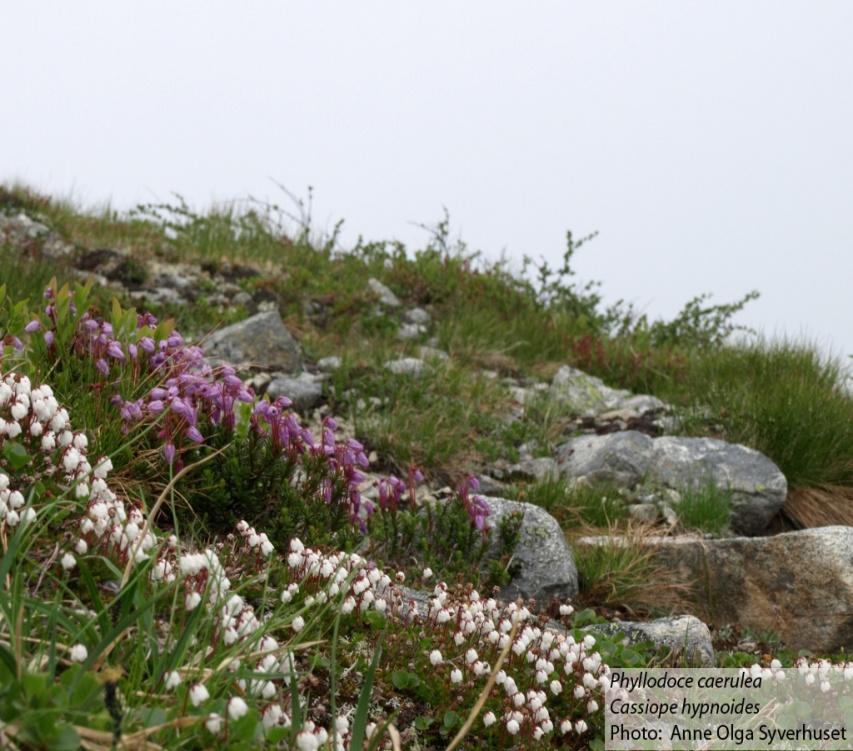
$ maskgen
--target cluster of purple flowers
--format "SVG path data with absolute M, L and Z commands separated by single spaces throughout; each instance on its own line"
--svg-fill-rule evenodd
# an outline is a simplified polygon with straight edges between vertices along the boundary
M 486 520 L 490 513 L 489 507 L 483 496 L 476 494 L 479 489 L 479 482 L 476 477 L 468 476 L 460 485 L 457 490 L 459 498 L 466 510 L 473 526 L 479 531 L 484 531 L 486 528 Z
M 416 492 L 417 486 L 424 480 L 423 475 L 420 470 L 410 466 L 406 482 L 393 475 L 378 481 L 378 497 L 380 509 L 386 511 L 395 512 L 405 504 L 414 509 L 417 505 Z M 404 495 L 408 496 L 404 500 Z
M 257 398 L 228 365 L 211 366 L 200 347 L 188 344 L 177 330 L 160 331 L 157 320 L 150 312 L 137 315 L 135 329 L 118 339 L 113 325 L 87 311 L 78 316 L 73 300 L 66 301 L 74 324 L 70 348 L 75 355 L 93 360 L 97 371 L 117 388 L 110 401 L 120 410 L 124 432 L 143 422 L 156 422 L 156 434 L 167 462 L 179 470 L 184 450 L 205 442 L 205 431 L 232 430 L 237 423 L 237 406 L 241 403 L 252 404 L 249 426 L 256 436 L 269 441 L 274 453 L 304 470 L 310 465 L 320 479 L 315 488 L 319 498 L 327 504 L 344 502 L 351 522 L 364 529 L 375 507 L 361 492 L 369 462 L 362 444 L 353 438 L 339 440 L 335 433 L 337 425 L 331 416 L 324 420 L 319 441 L 299 420 L 286 396 L 271 401 Z M 417 507 L 416 486 L 424 479 L 419 470 L 411 468 L 405 481 L 393 475 L 378 481 L 379 509 L 392 512 L 404 505 Z M 57 347 L 57 332 L 61 325 L 57 293 L 51 289 L 46 290 L 45 325 L 37 318 L 24 327 L 28 335 L 43 330 L 44 341 L 51 350 Z M 473 494 L 479 485 L 471 477 L 460 486 L 459 495 L 475 528 L 483 531 L 489 510 L 482 498 Z M 126 398 L 118 390 L 150 384 L 155 384 L 135 398 Z

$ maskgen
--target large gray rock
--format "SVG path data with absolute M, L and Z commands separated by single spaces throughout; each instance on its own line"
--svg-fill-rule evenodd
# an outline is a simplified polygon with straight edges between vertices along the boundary
M 796 531 L 769 537 L 745 537 L 714 539 L 687 537 L 658 537 L 645 539 L 656 560 L 670 570 L 676 581 L 693 582 L 698 614 L 716 625 L 730 624 L 756 630 L 768 630 L 777 633 L 787 648 L 827 652 L 853 648 L 853 527 L 836 526 Z M 577 546 L 613 544 L 614 537 L 587 537 L 574 540 Z
M 626 390 L 614 389 L 605 385 L 601 379 L 569 366 L 562 366 L 554 376 L 550 390 L 552 398 L 567 405 L 578 414 L 595 414 L 615 410 L 630 410 L 639 414 L 651 411 L 667 409 L 667 405 L 656 397 L 648 395 L 636 395 Z
M 649 474 L 651 462 L 653 439 L 642 433 L 635 431 L 623 431 L 604 435 L 585 435 L 571 439 L 557 449 L 557 459 L 560 471 L 566 477 L 570 479 L 585 477 L 592 482 L 608 482 L 627 487 L 631 487 L 641 482 Z
M 595 634 L 614 636 L 621 633 L 627 645 L 648 642 L 668 651 L 671 657 L 680 665 L 685 661 L 689 666 L 702 667 L 713 667 L 715 663 L 715 655 L 709 628 L 703 621 L 692 615 L 680 615 L 643 622 L 617 621 L 587 626 L 583 630 Z
M 654 482 L 679 490 L 711 482 L 719 488 L 730 490 L 732 497 L 732 529 L 739 534 L 752 535 L 761 534 L 784 504 L 787 494 L 787 482 L 785 476 L 771 460 L 756 450 L 737 444 L 731 444 L 717 439 L 664 436 L 654 439 L 649 478 Z
M 300 345 L 284 325 L 278 312 L 273 309 L 253 316 L 245 320 L 214 332 L 204 341 L 203 345 L 206 355 L 214 360 L 227 362 L 235 366 L 246 365 L 270 371 L 278 371 L 286 373 L 298 372 L 302 370 L 302 357 Z
M 491 512 L 488 522 L 494 530 L 508 516 L 518 513 L 522 515 L 518 542 L 513 552 L 513 563 L 519 567 L 510 584 L 502 589 L 500 596 L 505 599 L 512 600 L 518 597 L 535 599 L 544 605 L 552 598 L 566 599 L 574 597 L 579 591 L 577 570 L 572 552 L 557 521 L 541 507 L 532 504 L 484 496 Z
M 321 401 L 323 393 L 322 383 L 314 379 L 308 374 L 302 373 L 299 377 L 281 376 L 273 378 L 269 383 L 265 393 L 273 400 L 281 396 L 289 398 L 297 411 L 306 411 L 314 407 Z
M 653 439 L 635 430 L 602 435 L 587 435 L 572 439 L 558 449 L 557 456 L 561 473 L 568 478 L 584 477 L 593 482 L 611 482 L 624 487 L 632 487 L 644 481 L 680 491 L 710 483 L 732 494 L 732 510 L 731 527 L 737 534 L 752 535 L 761 534 L 784 503 L 787 493 L 787 482 L 781 471 L 770 459 L 751 448 L 714 439 L 664 436 Z

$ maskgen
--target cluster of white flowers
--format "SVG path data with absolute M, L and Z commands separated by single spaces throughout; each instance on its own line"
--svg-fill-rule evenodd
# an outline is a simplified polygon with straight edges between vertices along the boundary
M 108 458 L 101 458 L 93 468 L 87 457 L 88 440 L 84 432 L 73 432 L 67 410 L 61 406 L 48 385 L 34 387 L 25 375 L 10 373 L 0 378 L 0 443 L 14 439 L 26 453 L 26 464 L 20 470 L 21 478 L 28 483 L 38 479 L 51 478 L 64 489 L 72 490 L 75 497 L 86 501 L 86 507 L 79 525 L 80 536 L 73 546 L 77 555 L 85 555 L 94 543 L 119 553 L 118 558 L 126 558 L 133 544 L 138 560 L 144 559 L 157 540 L 149 531 L 139 540 L 144 521 L 141 512 L 135 508 L 128 510 L 107 485 L 106 478 L 113 465 Z M 15 479 L 0 471 L 0 520 L 10 528 L 36 518 L 36 510 L 26 506 L 23 493 L 13 487 Z M 61 557 L 61 564 L 67 571 L 75 566 L 74 556 L 69 550 Z
M 267 557 L 273 553 L 274 548 L 266 533 L 259 533 L 244 520 L 241 520 L 236 526 L 237 531 L 241 536 L 250 550 L 257 550 L 262 556 Z
M 33 387 L 28 377 L 15 373 L 10 373 L 0 377 L 0 444 L 13 439 L 27 451 L 27 466 L 21 470 L 27 480 L 54 476 L 69 487 L 74 486 L 76 497 L 84 497 L 88 492 L 88 478 L 91 468 L 85 458 L 87 440 L 84 434 L 71 432 L 67 411 L 60 407 L 49 386 Z M 14 482 L 7 474 L 0 472 L 0 523 L 10 527 L 36 519 L 36 510 L 27 506 L 23 494 L 12 486 Z
M 517 603 L 502 604 L 491 598 L 483 599 L 474 589 L 461 598 L 453 597 L 444 583 L 438 583 L 430 599 L 427 620 L 436 632 L 446 631 L 446 642 L 458 649 L 458 658 L 443 661 L 451 665 L 449 676 L 450 684 L 474 683 L 490 673 L 490 663 L 501 650 L 508 647 L 510 657 L 506 668 L 499 671 L 495 679 L 504 691 L 502 722 L 507 733 L 515 735 L 526 730 L 529 736 L 538 741 L 556 728 L 548 704 L 563 692 L 565 680 L 571 685 L 573 698 L 582 704 L 587 715 L 599 712 L 598 698 L 609 684 L 609 668 L 594 650 L 595 638 L 589 634 L 579 642 L 564 632 L 538 625 L 536 617 L 525 607 Z M 584 733 L 588 728 L 584 719 L 560 718 L 559 731 Z M 491 711 L 484 716 L 484 724 L 487 728 L 497 721 L 497 716 Z M 523 691 L 518 684 L 528 686 Z
M 484 599 L 473 589 L 457 597 L 443 581 L 436 586 L 426 607 L 419 608 L 391 578 L 364 558 L 339 552 L 326 553 L 306 548 L 300 540 L 293 539 L 287 559 L 293 581 L 283 590 L 281 599 L 288 604 L 300 595 L 305 607 L 326 602 L 329 597 L 342 597 L 343 613 L 361 613 L 373 608 L 388 614 L 390 618 L 421 622 L 444 649 L 434 648 L 425 655 L 434 669 L 446 669 L 450 684 L 466 690 L 487 679 L 497 655 L 508 646 L 510 658 L 496 678 L 503 695 L 502 726 L 509 735 L 523 734 L 538 741 L 555 730 L 557 720 L 560 733 L 585 733 L 589 728 L 582 716 L 552 718 L 550 708 L 567 689 L 570 703 L 586 716 L 600 712 L 599 698 L 609 684 L 609 668 L 594 649 L 596 639 L 588 634 L 580 642 L 562 631 L 541 626 L 536 615 L 519 603 L 502 604 L 492 598 Z M 492 710 L 483 717 L 486 728 L 499 720 Z M 571 614 L 570 606 L 562 607 L 561 615 Z
M 564 691 L 590 715 L 600 710 L 596 698 L 607 684 L 609 669 L 593 649 L 595 641 L 590 635 L 578 643 L 569 635 L 543 626 L 527 608 L 518 603 L 503 605 L 472 590 L 456 596 L 440 581 L 426 606 L 419 605 L 401 585 L 405 578 L 400 571 L 393 578 L 359 555 L 313 551 L 294 538 L 286 556 L 290 580 L 281 591 L 280 601 L 301 606 L 289 622 L 294 633 L 303 630 L 311 608 L 339 598 L 343 614 L 364 614 L 372 609 L 398 621 L 423 623 L 436 647 L 425 655 L 433 669 L 445 672 L 455 691 L 467 691 L 488 678 L 498 654 L 508 646 L 509 658 L 497 676 L 502 706 L 483 715 L 484 727 L 498 726 L 510 734 L 539 740 L 553 731 L 557 721 L 562 732 L 586 732 L 586 721 L 577 717 L 553 719 L 551 708 Z M 33 388 L 25 376 L 10 374 L 0 378 L 0 444 L 7 439 L 19 441 L 27 452 L 28 465 L 21 477 L 30 483 L 36 475 L 53 477 L 84 503 L 73 552 L 82 557 L 95 548 L 121 561 L 155 558 L 149 575 L 153 583 L 180 583 L 185 592 L 184 607 L 191 612 L 205 601 L 217 620 L 214 639 L 229 647 L 245 639 L 250 646 L 252 678 L 235 681 L 241 693 L 227 700 L 224 716 L 209 714 L 205 726 L 217 733 L 227 720 L 237 720 L 249 711 L 244 697 L 257 699 L 265 727 L 290 727 L 288 679 L 294 670 L 293 655 L 270 635 L 257 639 L 263 623 L 249 603 L 231 590 L 231 582 L 215 549 L 184 551 L 175 536 L 159 538 L 147 527 L 141 510 L 119 499 L 106 483 L 112 464 L 104 457 L 92 467 L 87 459 L 87 436 L 72 431 L 67 411 L 60 407 L 49 386 Z M 0 521 L 11 527 L 36 517 L 22 493 L 13 486 L 19 478 L 0 471 Z M 267 561 L 275 550 L 268 537 L 243 521 L 237 525 L 238 543 L 231 551 L 243 556 L 247 551 L 259 561 Z M 331 740 L 329 730 L 306 722 L 297 734 L 297 747 L 304 750 L 321 749 Z M 347 717 L 335 718 L 335 751 L 345 751 L 351 739 Z M 192 705 L 200 708 L 211 696 L 202 682 L 191 682 L 186 693 Z M 165 690 L 176 691 L 183 683 L 181 672 L 173 671 L 164 676 Z M 88 658 L 85 645 L 78 644 L 70 651 L 70 659 L 81 662 Z M 77 560 L 69 551 L 59 558 L 63 569 L 73 570 Z M 228 668 L 236 672 L 247 657 L 234 655 Z M 562 606 L 560 615 L 570 615 L 570 606 Z M 422 578 L 429 579 L 434 573 L 426 568 Z M 367 729 L 368 736 L 377 728 L 372 723 Z

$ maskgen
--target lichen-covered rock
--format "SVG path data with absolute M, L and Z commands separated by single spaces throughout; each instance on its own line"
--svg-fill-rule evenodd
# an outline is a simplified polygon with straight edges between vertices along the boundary
M 622 633 L 628 645 L 651 641 L 655 646 L 667 650 L 680 666 L 684 663 L 696 667 L 713 667 L 715 663 L 715 655 L 709 628 L 703 621 L 692 615 L 681 615 L 644 622 L 617 621 L 587 626 L 583 630 L 590 633 L 613 636 Z
M 729 490 L 732 495 L 732 512 L 731 527 L 736 533 L 748 535 L 761 534 L 784 504 L 787 494 L 787 479 L 772 461 L 756 450 L 740 445 L 709 438 L 697 438 L 664 436 L 654 440 L 650 468 L 650 477 L 652 481 L 671 488 L 682 489 L 710 481 L 717 487 Z
M 744 537 L 713 539 L 690 537 L 656 537 L 643 540 L 658 562 L 668 568 L 676 579 L 693 583 L 698 613 L 717 625 L 731 624 L 755 630 L 768 630 L 777 633 L 787 648 L 829 652 L 853 648 L 853 527 L 835 526 L 796 531 L 767 537 Z M 614 537 L 586 537 L 575 540 L 577 546 L 613 544 Z
M 630 410 L 638 414 L 650 411 L 667 409 L 667 405 L 656 397 L 648 395 L 637 395 L 625 390 L 609 388 L 600 379 L 570 366 L 562 366 L 554 376 L 550 389 L 551 398 L 567 405 L 578 414 L 595 414 L 615 410 Z
M 608 481 L 628 488 L 644 482 L 681 491 L 708 483 L 731 493 L 732 503 L 731 528 L 739 535 L 760 535 L 785 502 L 788 483 L 779 468 L 768 458 L 751 448 L 714 439 L 667 436 L 652 438 L 633 430 L 603 435 L 587 435 L 572 439 L 558 449 L 558 461 L 561 473 L 568 478 L 584 477 L 593 482 Z
M 573 479 L 583 477 L 592 482 L 607 482 L 626 487 L 631 487 L 641 482 L 650 471 L 652 451 L 652 439 L 645 434 L 634 431 L 623 431 L 604 435 L 586 435 L 571 439 L 557 449 L 557 459 L 560 471 L 566 478 Z
M 557 521 L 541 507 L 527 503 L 485 496 L 491 514 L 487 521 L 495 529 L 504 518 L 517 513 L 522 515 L 517 544 L 513 552 L 513 561 L 519 567 L 510 584 L 501 590 L 501 597 L 510 601 L 518 597 L 535 599 L 545 605 L 551 598 L 566 599 L 574 597 L 579 591 L 578 573 L 572 552 Z
M 278 312 L 271 310 L 263 312 L 213 333 L 204 342 L 205 353 L 213 360 L 227 362 L 237 366 L 250 366 L 265 370 L 287 373 L 302 371 L 302 357 L 300 345 L 284 325 Z

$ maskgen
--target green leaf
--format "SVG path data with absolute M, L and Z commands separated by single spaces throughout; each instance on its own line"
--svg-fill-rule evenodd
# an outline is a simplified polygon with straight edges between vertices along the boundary
M 376 646 L 371 664 L 363 678 L 363 684 L 361 689 L 353 723 L 352 736 L 350 751 L 363 751 L 365 738 L 365 729 L 367 724 L 369 707 L 372 694 L 372 688 L 375 675 L 381 657 L 382 647 L 381 637 Z
M 73 727 L 64 724 L 59 727 L 57 732 L 52 736 L 50 747 L 56 751 L 77 751 L 80 747 L 80 739 Z
M 422 732 L 427 730 L 434 722 L 434 718 L 427 716 L 420 716 L 414 721 L 414 725 L 417 730 Z
M 408 671 L 399 670 L 393 672 L 391 678 L 393 686 L 399 690 L 404 691 L 410 691 L 416 689 L 421 683 L 420 678 L 415 674 Z
M 443 721 L 443 726 L 445 730 L 450 731 L 460 724 L 461 718 L 459 714 L 453 710 L 449 710 L 444 714 Z
M 30 461 L 30 457 L 23 445 L 12 441 L 7 441 L 3 447 L 3 455 L 6 460 L 14 471 L 18 471 L 27 465 Z

